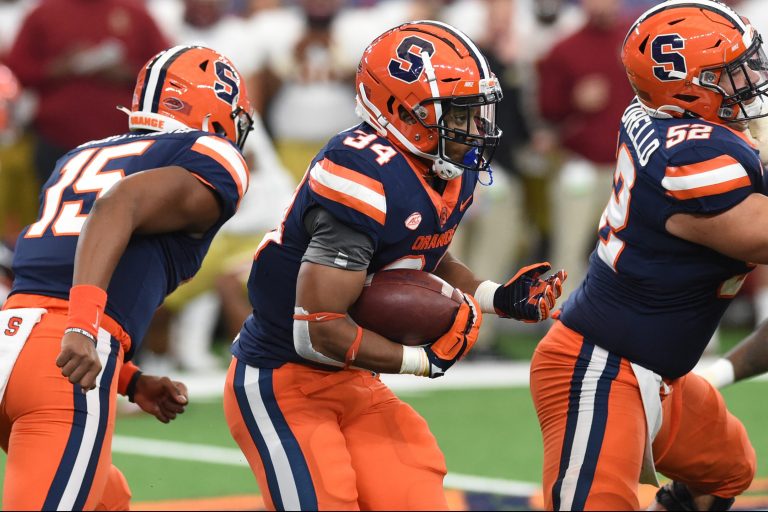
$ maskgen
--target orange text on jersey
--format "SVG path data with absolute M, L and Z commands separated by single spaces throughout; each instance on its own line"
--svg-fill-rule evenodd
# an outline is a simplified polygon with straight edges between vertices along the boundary
M 411 249 L 416 251 L 421 250 L 427 250 L 446 246 L 450 244 L 455 233 L 456 227 L 454 227 L 443 233 L 424 236 L 419 236 L 414 242 Z

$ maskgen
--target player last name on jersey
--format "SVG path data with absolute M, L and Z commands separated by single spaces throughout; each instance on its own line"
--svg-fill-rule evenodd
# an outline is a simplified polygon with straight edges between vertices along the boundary
M 652 124 L 652 120 L 642 105 L 638 102 L 633 102 L 627 109 L 623 115 L 621 120 L 625 127 L 628 137 L 634 148 L 640 163 L 643 167 L 647 164 L 653 154 L 660 147 L 660 140 L 656 137 L 652 137 L 654 130 Z

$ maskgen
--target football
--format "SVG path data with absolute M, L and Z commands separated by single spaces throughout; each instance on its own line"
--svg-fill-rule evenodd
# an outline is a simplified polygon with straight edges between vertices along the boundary
M 350 316 L 361 326 L 393 341 L 410 346 L 421 345 L 433 342 L 446 332 L 451 327 L 463 298 L 462 293 L 440 278 L 427 272 L 409 269 L 394 269 L 378 272 L 368 276 L 361 295 L 349 310 Z

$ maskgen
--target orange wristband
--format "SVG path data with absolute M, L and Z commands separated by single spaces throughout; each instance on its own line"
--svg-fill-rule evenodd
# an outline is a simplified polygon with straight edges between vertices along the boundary
M 97 337 L 107 300 L 107 292 L 97 286 L 89 285 L 76 285 L 71 288 L 69 299 L 69 310 L 67 328 L 76 328 L 84 330 Z
M 129 396 L 129 391 L 132 383 L 134 386 L 138 377 L 142 372 L 133 362 L 129 361 L 123 364 L 118 379 L 118 393 L 125 396 Z
M 346 352 L 345 356 L 345 360 L 344 369 L 347 369 L 355 360 L 357 356 L 359 348 L 361 344 L 363 336 L 363 330 L 361 326 L 357 326 L 357 331 L 356 336 L 353 342 Z

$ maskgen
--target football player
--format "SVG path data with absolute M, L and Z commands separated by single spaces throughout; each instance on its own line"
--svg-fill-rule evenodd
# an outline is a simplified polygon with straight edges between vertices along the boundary
M 144 375 L 130 362 L 155 311 L 169 292 L 196 273 L 216 231 L 233 215 L 248 186 L 248 171 L 240 152 L 251 125 L 250 107 L 242 78 L 228 59 L 207 47 L 178 46 L 155 55 L 139 73 L 128 120 L 130 132 L 80 145 L 61 158 L 42 191 L 39 218 L 19 235 L 13 263 L 15 282 L 0 317 L 0 393 L 4 392 L 0 417 L 0 441 L 8 455 L 5 474 L 3 506 L 10 509 L 79 510 L 103 509 L 127 510 L 130 493 L 120 472 L 110 464 L 117 391 L 166 423 L 183 411 L 188 397 L 183 384 Z
M 673 480 L 657 492 L 653 507 L 660 510 L 726 510 L 751 483 L 755 470 L 755 454 L 742 424 L 728 412 L 721 396 L 706 380 L 691 372 L 753 263 L 768 263 L 768 201 L 765 178 L 756 145 L 746 131 L 749 122 L 767 114 L 768 66 L 761 37 L 753 27 L 725 4 L 712 0 L 667 0 L 646 11 L 632 26 L 622 48 L 622 59 L 636 96 L 621 118 L 613 190 L 599 225 L 599 240 L 591 256 L 588 274 L 536 349 L 531 368 L 531 389 L 544 439 L 543 493 L 549 510 L 636 510 L 638 481 L 656 483 L 656 470 Z
M 495 123 L 495 108 L 502 94 L 485 58 L 467 36 L 447 24 L 421 20 L 398 26 L 375 39 L 364 52 L 356 76 L 357 112 L 365 122 L 333 137 L 312 161 L 279 228 L 267 235 L 257 250 L 248 285 L 253 310 L 233 346 L 234 357 L 226 382 L 224 406 L 231 432 L 251 465 L 268 508 L 280 510 L 447 509 L 442 483 L 446 470 L 444 458 L 424 420 L 380 382 L 377 373 L 402 373 L 434 378 L 442 375 L 473 347 L 484 312 L 536 323 L 548 317 L 566 275 L 561 271 L 543 280 L 548 264 L 526 266 L 504 285 L 480 280 L 446 250 L 471 200 L 481 172 L 486 172 L 502 132 Z M 362 291 L 367 274 L 396 268 L 411 268 L 433 273 L 467 293 L 452 327 L 434 343 L 424 347 L 404 347 L 355 324 L 346 313 Z

